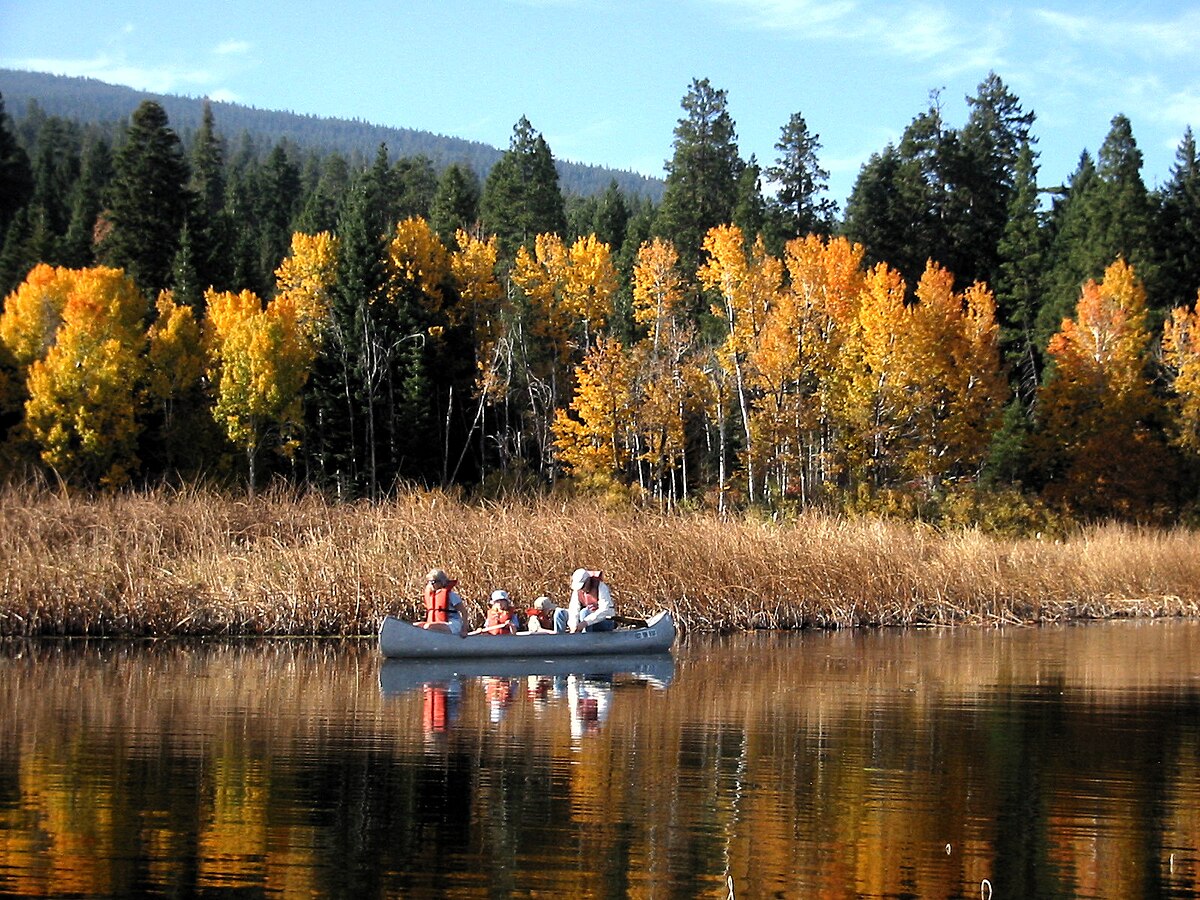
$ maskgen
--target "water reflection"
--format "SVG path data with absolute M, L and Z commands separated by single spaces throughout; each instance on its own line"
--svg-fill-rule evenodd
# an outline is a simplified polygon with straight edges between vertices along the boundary
M 372 642 L 324 641 L 211 643 L 41 642 L 0 647 L 0 896 L 254 895 L 708 897 L 759 897 L 975 897 L 986 878 L 998 897 L 1184 897 L 1200 895 L 1200 627 L 1190 621 L 1042 629 L 750 635 L 687 641 L 670 656 L 593 668 L 594 661 L 457 661 L 443 668 L 381 660 Z
M 530 704 L 539 720 L 547 720 L 555 710 L 564 710 L 572 739 L 600 731 L 607 722 L 615 688 L 620 684 L 637 683 L 664 690 L 674 679 L 675 661 L 670 652 L 640 655 L 587 656 L 546 659 L 520 658 L 439 661 L 386 659 L 381 662 L 379 680 L 382 697 L 399 697 L 418 689 L 422 692 L 423 724 L 427 739 L 448 733 L 457 722 L 464 699 L 481 692 L 486 704 L 490 725 L 501 724 L 513 703 Z

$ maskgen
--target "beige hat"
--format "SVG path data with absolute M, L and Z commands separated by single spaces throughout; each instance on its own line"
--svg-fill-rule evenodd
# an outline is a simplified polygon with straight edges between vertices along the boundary
M 570 585 L 572 590 L 578 590 L 583 588 L 591 574 L 590 571 L 584 568 L 580 568 L 575 570 L 572 575 Z
M 551 612 L 554 608 L 554 603 L 548 596 L 542 595 L 537 598 L 532 606 L 540 612 Z
M 427 582 L 440 586 L 444 586 L 448 584 L 450 579 L 444 570 L 435 568 L 430 570 L 427 576 Z

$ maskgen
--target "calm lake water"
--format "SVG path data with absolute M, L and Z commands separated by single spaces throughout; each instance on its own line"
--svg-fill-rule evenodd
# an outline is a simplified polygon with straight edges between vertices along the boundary
M 667 656 L 561 666 L 548 662 L 416 666 L 379 659 L 374 642 L 39 642 L 0 646 L 0 896 L 706 897 L 1137 898 L 1200 897 L 1200 622 L 1122 622 L 1047 629 L 882 631 L 692 637 Z

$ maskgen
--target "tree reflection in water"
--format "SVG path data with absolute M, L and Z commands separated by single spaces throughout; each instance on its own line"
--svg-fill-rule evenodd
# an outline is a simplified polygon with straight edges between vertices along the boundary
M 615 666 L 457 662 L 442 668 L 380 660 L 371 641 L 41 642 L 0 647 L 0 870 L 0 895 L 131 895 L 217 891 L 420 896 L 462 895 L 727 896 L 730 880 L 738 896 L 977 896 L 985 878 L 999 896 L 1166 897 L 1200 893 L 1200 683 L 1193 672 L 1200 626 L 1192 622 L 1124 622 L 1055 629 L 769 634 L 687 640 L 670 656 Z

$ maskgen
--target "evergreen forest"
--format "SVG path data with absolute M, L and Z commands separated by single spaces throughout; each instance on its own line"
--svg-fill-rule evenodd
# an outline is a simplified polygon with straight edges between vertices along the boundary
M 778 515 L 805 508 L 891 514 L 1029 533 L 1069 521 L 1193 522 L 1200 509 L 1200 166 L 1191 130 L 1182 135 L 1168 183 L 1148 190 L 1130 120 L 1118 113 L 1095 157 L 1084 150 L 1067 185 L 1039 185 L 1035 114 L 992 72 L 968 99 L 966 122 L 945 122 L 935 94 L 901 136 L 865 162 L 843 211 L 829 199 L 819 140 L 798 110 L 781 127 L 772 162 L 742 157 L 725 90 L 695 78 L 684 93 L 660 196 L 624 189 L 615 177 L 593 190 L 567 190 L 546 139 L 525 116 L 515 122 L 509 147 L 485 168 L 377 147 L 373 156 L 227 133 L 213 104 L 182 134 L 159 101 L 145 100 L 120 124 L 50 114 L 32 102 L 17 116 L 0 111 L 0 471 L 9 479 L 45 478 L 87 490 L 201 479 L 255 490 L 276 479 L 343 499 L 378 498 L 410 486 L 451 488 L 479 497 L 558 491 L 671 508 L 755 509 Z

